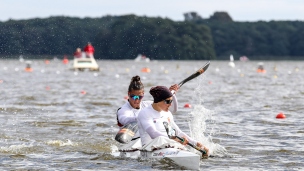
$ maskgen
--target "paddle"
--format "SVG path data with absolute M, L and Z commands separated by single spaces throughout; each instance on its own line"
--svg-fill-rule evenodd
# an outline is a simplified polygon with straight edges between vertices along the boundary
M 210 64 L 210 61 L 208 61 L 204 66 L 191 75 L 182 81 L 178 84 L 180 88 L 184 83 L 185 83 L 195 78 L 205 72 L 208 68 Z
M 183 142 L 184 140 L 184 139 L 176 135 L 173 135 L 170 133 L 174 132 L 175 134 L 175 130 L 171 128 L 171 125 L 170 128 L 172 129 L 169 129 L 169 124 L 167 122 L 163 122 L 165 128 L 169 138 L 172 139 L 177 138 Z M 195 149 L 199 151 L 204 155 L 202 156 L 206 156 L 207 154 L 207 152 L 199 147 L 189 142 L 186 144 L 188 145 Z
M 118 132 L 115 137 L 115 140 L 121 143 L 125 144 L 131 141 L 138 129 L 137 122 L 132 122 L 122 127 Z
M 129 127 L 129 124 L 125 126 L 121 128 L 118 132 L 115 137 L 115 140 L 121 143 L 125 144 L 131 141 L 133 136 L 134 136 L 137 131 L 138 127 L 136 126 L 134 126 L 134 121 L 133 123 L 129 123 L 131 124 Z M 210 62 L 209 60 L 206 64 L 194 73 L 182 81 L 178 84 L 179 88 L 184 84 L 189 81 L 197 77 L 203 73 L 207 70 L 210 64 Z M 172 94 L 174 94 L 174 90 L 171 90 Z

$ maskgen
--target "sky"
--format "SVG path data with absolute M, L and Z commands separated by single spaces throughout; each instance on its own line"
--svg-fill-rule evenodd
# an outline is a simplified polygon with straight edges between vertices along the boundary
M 297 20 L 304 21 L 304 0 L 153 0 L 149 1 L 141 0 L 63 0 L 0 0 L 0 21 L 4 22 L 10 19 L 19 20 L 37 18 L 47 18 L 53 16 L 64 16 L 84 18 L 84 17 L 99 18 L 107 15 L 118 16 L 132 14 L 139 16 L 156 17 L 168 18 L 175 21 L 183 21 L 184 17 L 183 14 L 189 12 L 195 12 L 204 18 L 208 18 L 216 12 L 226 12 L 231 16 L 234 21 L 247 21 L 251 22 L 258 21 L 285 20 L 292 21 Z

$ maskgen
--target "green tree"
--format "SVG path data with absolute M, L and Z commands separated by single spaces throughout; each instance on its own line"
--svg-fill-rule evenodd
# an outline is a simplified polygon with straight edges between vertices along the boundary
M 174 22 L 168 19 L 156 18 L 138 17 L 134 15 L 129 15 L 127 16 L 117 17 L 115 22 L 114 22 L 108 27 L 101 29 L 94 42 L 99 42 L 97 48 L 102 50 L 97 55 L 104 59 L 134 59 L 139 54 L 143 54 L 153 59 L 212 59 L 216 57 L 213 48 L 213 43 L 209 28 L 202 25 L 198 25 L 188 22 Z

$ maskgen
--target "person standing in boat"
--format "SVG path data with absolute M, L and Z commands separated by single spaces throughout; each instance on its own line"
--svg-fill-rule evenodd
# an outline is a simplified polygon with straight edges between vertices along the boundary
M 73 55 L 74 55 L 74 58 L 81 58 L 82 57 L 82 53 L 81 48 L 77 48 Z
M 169 109 L 173 100 L 173 95 L 167 87 L 163 86 L 158 86 L 150 88 L 150 93 L 153 97 L 154 100 L 152 105 L 150 105 L 139 112 L 137 117 L 138 125 L 139 132 L 144 150 L 152 150 L 151 147 L 154 148 L 168 146 L 175 147 L 179 148 L 180 144 L 185 145 L 189 142 L 203 149 L 208 153 L 208 149 L 201 143 L 196 141 L 180 130 L 180 129 L 175 123 L 172 114 Z M 176 138 L 174 139 L 169 139 L 166 129 L 164 125 L 164 122 L 169 124 L 175 131 L 175 136 L 183 137 L 183 141 Z
M 139 76 L 137 75 L 133 77 L 132 78 L 128 88 L 128 96 L 129 98 L 127 102 L 121 107 L 117 110 L 117 125 L 121 128 L 131 123 L 137 123 L 137 119 L 138 112 L 139 112 L 144 108 L 149 106 L 154 102 L 152 101 L 142 101 L 142 100 L 144 96 L 144 86 Z M 176 96 L 174 94 L 173 96 L 174 102 L 170 110 L 174 114 L 177 110 L 177 105 L 178 105 Z M 173 84 L 175 85 L 170 86 L 170 90 L 172 90 L 176 92 L 178 91 L 179 87 L 177 84 Z M 140 139 L 138 131 L 137 131 L 134 136 L 132 140 Z
M 93 58 L 94 53 L 95 49 L 94 48 L 90 42 L 88 42 L 88 44 L 84 47 L 84 51 L 85 53 L 87 58 Z

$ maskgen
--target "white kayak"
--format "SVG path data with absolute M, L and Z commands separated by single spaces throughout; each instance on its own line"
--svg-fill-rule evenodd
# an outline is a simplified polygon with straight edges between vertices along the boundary
M 119 152 L 113 154 L 116 156 L 127 158 L 132 158 L 136 159 L 138 158 L 147 159 L 151 158 L 152 159 L 161 159 L 166 158 L 171 159 L 174 163 L 187 169 L 195 170 L 199 170 L 200 164 L 201 155 L 188 151 L 187 148 L 181 149 L 182 148 L 164 148 L 169 146 L 173 147 L 173 144 L 164 143 L 161 147 L 162 148 L 158 148 L 155 150 L 151 150 L 151 149 L 143 147 L 144 148 L 138 148 L 139 144 L 141 147 L 141 144 L 139 140 L 132 143 L 134 144 L 129 145 L 129 148 L 126 148 L 128 145 L 125 146 L 120 148 Z M 150 147 L 154 146 L 155 148 L 156 144 L 151 143 Z M 166 139 L 159 137 L 162 141 L 166 140 Z M 166 141 L 170 142 L 170 139 Z M 176 143 L 175 146 L 176 147 Z
M 120 152 L 119 155 L 121 157 L 133 158 L 137 158 L 148 159 L 148 158 L 159 159 L 167 158 L 172 160 L 174 163 L 187 169 L 195 170 L 199 170 L 201 157 L 197 154 L 184 150 L 177 149 L 173 148 L 163 148 L 165 149 L 160 149 L 152 151 L 141 151 L 141 150 L 130 152 Z

